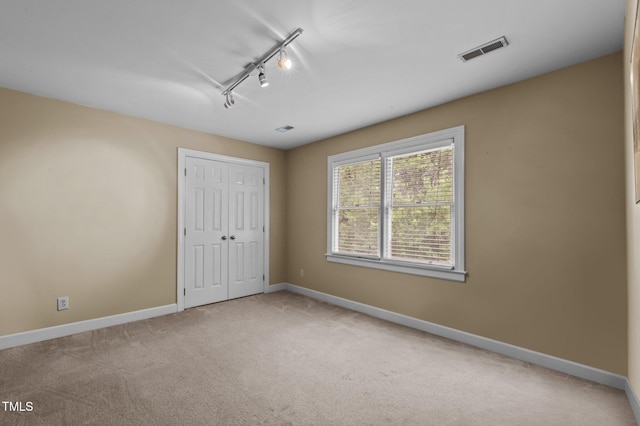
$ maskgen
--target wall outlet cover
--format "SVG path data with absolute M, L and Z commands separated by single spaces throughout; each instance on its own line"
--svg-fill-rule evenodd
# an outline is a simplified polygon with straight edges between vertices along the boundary
M 65 297 L 58 297 L 57 300 L 57 309 L 58 311 L 65 310 L 69 309 L 69 299 L 66 295 Z

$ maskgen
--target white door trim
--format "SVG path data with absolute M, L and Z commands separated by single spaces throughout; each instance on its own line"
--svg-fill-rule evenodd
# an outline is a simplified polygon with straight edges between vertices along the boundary
M 185 308 L 184 293 L 185 286 L 184 277 L 185 268 L 184 261 L 184 231 L 185 227 L 184 216 L 184 197 L 186 158 L 191 157 L 231 163 L 248 165 L 263 168 L 265 181 L 264 188 L 264 224 L 265 228 L 264 237 L 264 272 L 265 278 L 263 284 L 263 290 L 267 293 L 269 284 L 269 230 L 270 226 L 269 215 L 269 188 L 270 182 L 269 163 L 199 151 L 182 148 L 178 148 L 178 167 L 177 171 L 178 179 L 178 220 L 177 233 L 178 237 L 177 258 L 177 310 L 182 312 Z

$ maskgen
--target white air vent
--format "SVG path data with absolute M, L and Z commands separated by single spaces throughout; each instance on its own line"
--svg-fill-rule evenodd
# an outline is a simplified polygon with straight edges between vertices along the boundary
M 468 51 L 458 55 L 458 57 L 463 63 L 469 60 L 486 54 L 492 51 L 508 46 L 508 42 L 504 36 L 500 38 L 489 42 Z

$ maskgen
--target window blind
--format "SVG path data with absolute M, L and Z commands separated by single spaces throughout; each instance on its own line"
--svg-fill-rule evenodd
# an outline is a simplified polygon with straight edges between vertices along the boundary
M 333 172 L 334 202 L 334 251 L 340 253 L 379 258 L 379 220 L 381 204 L 381 158 L 348 164 L 335 167 Z
M 404 155 L 393 156 L 386 158 L 386 182 L 387 200 L 385 257 L 391 259 L 452 266 L 454 261 L 453 240 L 454 209 L 453 178 L 453 149 L 450 145 L 437 149 Z

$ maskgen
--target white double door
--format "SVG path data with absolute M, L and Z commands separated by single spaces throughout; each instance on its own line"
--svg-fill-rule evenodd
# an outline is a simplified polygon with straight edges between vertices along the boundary
M 184 217 L 185 227 L 184 244 L 185 285 L 184 294 L 185 308 L 241 297 L 263 292 L 264 268 L 264 169 L 260 167 L 186 156 L 185 196 Z

